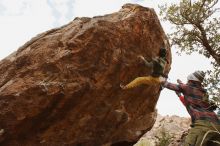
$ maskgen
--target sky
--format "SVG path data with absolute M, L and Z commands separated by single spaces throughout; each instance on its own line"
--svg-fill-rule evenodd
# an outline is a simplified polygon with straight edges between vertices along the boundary
M 159 18 L 159 12 L 158 5 L 161 4 L 176 2 L 179 2 L 179 0 L 112 0 L 0 0 L 0 60 L 4 58 L 10 54 L 15 51 L 26 42 L 38 34 L 53 28 L 59 27 L 68 23 L 76 17 L 91 17 L 116 12 L 121 8 L 123 4 L 128 3 L 134 3 L 139 4 L 146 7 L 154 8 Z M 210 61 L 204 57 L 200 55 L 196 54 L 188 55 L 182 54 L 184 55 L 178 56 L 175 52 L 177 51 L 176 48 L 171 48 L 172 52 L 172 59 L 171 72 L 170 70 L 168 81 L 172 82 L 176 82 L 177 79 L 181 79 L 182 81 L 186 82 L 187 75 L 197 70 L 206 70 L 211 68 Z M 160 115 L 176 115 L 180 116 L 189 117 L 184 106 L 183 106 L 174 92 L 167 89 L 163 89 L 157 104 L 157 108 Z M 170 26 L 162 21 L 160 21 L 166 34 L 170 32 Z

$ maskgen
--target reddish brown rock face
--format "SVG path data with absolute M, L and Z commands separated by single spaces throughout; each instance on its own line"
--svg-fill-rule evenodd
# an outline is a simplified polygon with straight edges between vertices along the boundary
M 72 146 L 128 145 L 136 141 L 148 130 L 154 125 L 156 113 L 155 106 L 160 93 L 158 86 L 149 86 L 143 85 L 139 87 L 125 91 L 119 88 L 120 83 L 127 83 L 138 76 L 142 76 L 149 75 L 149 71 L 137 58 L 138 55 L 143 55 L 149 60 L 153 57 L 158 56 L 160 47 L 164 46 L 169 50 L 167 58 L 171 63 L 170 45 L 166 43 L 166 37 L 155 13 L 152 9 L 146 8 L 136 5 L 127 4 L 123 6 L 119 12 L 103 16 L 91 18 L 78 18 L 66 25 L 60 28 L 48 31 L 37 36 L 25 44 L 14 53 L 0 62 L 0 144 L 3 146 L 15 146 L 19 145 L 26 146 L 61 146 L 65 145 Z M 170 66 L 170 62 L 166 68 L 166 73 L 168 73 Z

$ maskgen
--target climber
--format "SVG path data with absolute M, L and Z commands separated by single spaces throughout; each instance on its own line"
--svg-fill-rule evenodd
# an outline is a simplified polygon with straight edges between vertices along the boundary
M 218 107 L 215 103 L 214 101 L 208 101 L 207 105 L 208 103 L 208 108 L 206 108 L 210 111 L 215 111 Z M 178 96 L 183 105 L 185 106 L 184 96 L 180 93 L 182 92 L 175 91 L 177 96 Z M 178 79 L 177 82 L 179 84 L 183 84 L 183 82 L 182 81 Z
M 164 73 L 164 69 L 167 62 L 168 62 L 166 58 L 167 50 L 165 48 L 161 48 L 159 52 L 159 57 L 153 58 L 151 62 L 149 62 L 142 56 L 138 56 L 145 64 L 147 67 L 151 68 L 152 73 L 151 76 L 142 77 L 138 77 L 132 81 L 128 84 L 124 86 L 125 85 L 121 85 L 119 86 L 123 89 L 127 89 L 135 87 L 141 85 L 141 84 L 154 85 L 160 84 L 160 82 L 165 81 L 167 77 Z
M 220 121 L 217 116 L 215 112 L 212 110 L 210 110 L 210 106 L 207 91 L 203 88 L 202 83 L 204 79 L 205 75 L 206 74 L 202 71 L 195 71 L 195 72 L 187 76 L 187 84 L 183 84 L 182 82 L 178 84 L 174 84 L 167 81 L 162 82 L 162 86 L 178 93 L 182 93 L 184 98 L 184 104 L 187 110 L 191 117 L 192 122 L 191 127 L 192 127 L 189 132 L 185 140 L 184 146 L 198 146 L 203 145 L 201 146 L 212 145 L 208 142 L 213 142 L 213 140 L 218 141 L 220 142 L 220 135 L 215 133 L 220 132 Z

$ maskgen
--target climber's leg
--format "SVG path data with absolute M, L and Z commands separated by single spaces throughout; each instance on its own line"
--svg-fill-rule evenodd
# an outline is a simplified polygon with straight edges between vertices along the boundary
M 142 84 L 151 85 L 156 85 L 160 83 L 160 81 L 158 77 L 146 76 L 148 77 L 138 77 L 128 84 L 125 86 L 121 88 L 126 89 L 132 88 L 138 86 Z

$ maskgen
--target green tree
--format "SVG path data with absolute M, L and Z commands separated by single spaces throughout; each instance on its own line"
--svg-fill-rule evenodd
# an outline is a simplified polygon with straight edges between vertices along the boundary
M 209 90 L 210 96 L 211 94 L 212 99 L 219 103 L 220 93 L 220 18 L 220 8 L 217 7 L 218 3 L 218 0 L 181 0 L 178 4 L 164 5 L 160 6 L 160 14 L 163 18 L 163 20 L 170 22 L 174 29 L 175 30 L 168 35 L 172 46 L 174 46 L 180 50 L 176 52 L 185 52 L 186 54 L 190 54 L 193 52 L 197 52 L 201 54 L 210 59 L 213 69 L 207 71 L 208 77 L 205 82 Z

